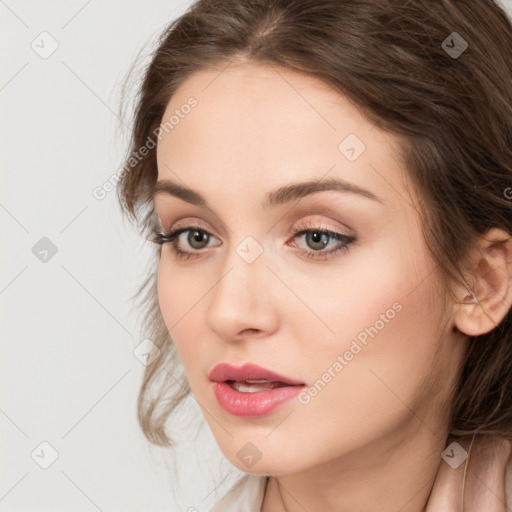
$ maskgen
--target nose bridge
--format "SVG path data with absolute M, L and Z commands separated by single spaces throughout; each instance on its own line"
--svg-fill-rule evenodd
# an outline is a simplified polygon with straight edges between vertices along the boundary
M 266 330 L 272 328 L 274 304 L 272 305 L 268 291 L 270 273 L 266 267 L 265 253 L 262 245 L 253 236 L 247 236 L 240 242 L 229 249 L 229 253 L 225 255 L 218 281 L 212 290 L 208 307 L 207 320 L 213 330 L 225 338 L 233 337 L 243 330 L 248 329 Z

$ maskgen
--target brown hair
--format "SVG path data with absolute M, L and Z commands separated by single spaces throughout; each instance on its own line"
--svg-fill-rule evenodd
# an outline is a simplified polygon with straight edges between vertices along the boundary
M 156 150 L 135 161 L 130 159 L 155 134 L 172 94 L 192 73 L 205 68 L 218 67 L 241 60 L 272 64 L 313 75 L 353 101 L 370 121 L 401 138 L 404 161 L 420 198 L 424 235 L 443 276 L 463 280 L 462 264 L 477 236 L 496 226 L 512 234 L 512 202 L 506 193 L 512 182 L 512 25 L 504 10 L 491 0 L 277 0 L 199 0 L 165 30 L 147 68 L 137 98 L 129 156 L 117 188 L 122 211 L 138 222 L 142 232 L 153 227 L 152 188 L 157 178 Z M 485 432 L 512 439 L 512 313 L 510 309 L 503 321 L 487 334 L 469 339 L 469 346 L 453 398 L 450 433 L 463 437 Z M 173 445 L 165 431 L 165 421 L 190 392 L 170 336 L 163 322 L 156 294 L 156 272 L 151 272 L 137 293 L 146 309 L 144 328 L 160 351 L 160 357 L 146 368 L 138 401 L 139 421 L 145 434 L 151 442 L 164 446 Z M 459 55 L 450 52 L 461 40 L 469 46 Z

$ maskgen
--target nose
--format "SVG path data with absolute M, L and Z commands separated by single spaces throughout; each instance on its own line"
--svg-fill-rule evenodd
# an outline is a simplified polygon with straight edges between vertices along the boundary
M 273 293 L 276 286 L 275 277 L 266 265 L 264 254 L 251 263 L 246 262 L 233 249 L 230 255 L 226 258 L 217 282 L 209 294 L 209 301 L 206 320 L 208 325 L 218 336 L 227 341 L 238 341 L 249 336 L 254 337 L 260 337 L 267 336 L 277 330 L 279 317 L 279 306 Z

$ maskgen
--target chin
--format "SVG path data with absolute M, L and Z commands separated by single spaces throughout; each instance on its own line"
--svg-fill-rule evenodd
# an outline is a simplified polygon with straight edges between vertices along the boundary
M 256 475 L 267 475 L 280 476 L 295 473 L 304 470 L 309 466 L 306 460 L 295 447 L 293 456 L 289 457 L 282 453 L 280 449 L 273 446 L 269 447 L 262 447 L 263 441 L 257 445 L 249 441 L 243 441 L 226 449 L 222 450 L 225 456 L 232 464 L 245 473 Z

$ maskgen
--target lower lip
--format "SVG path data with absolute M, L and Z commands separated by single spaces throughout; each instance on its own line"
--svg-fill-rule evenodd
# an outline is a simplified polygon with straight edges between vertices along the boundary
M 226 382 L 213 382 L 214 393 L 221 406 L 228 412 L 236 416 L 253 417 L 264 416 L 274 410 L 285 402 L 296 396 L 304 386 L 285 386 L 263 391 L 251 393 L 246 393 L 237 391 L 229 386 Z

